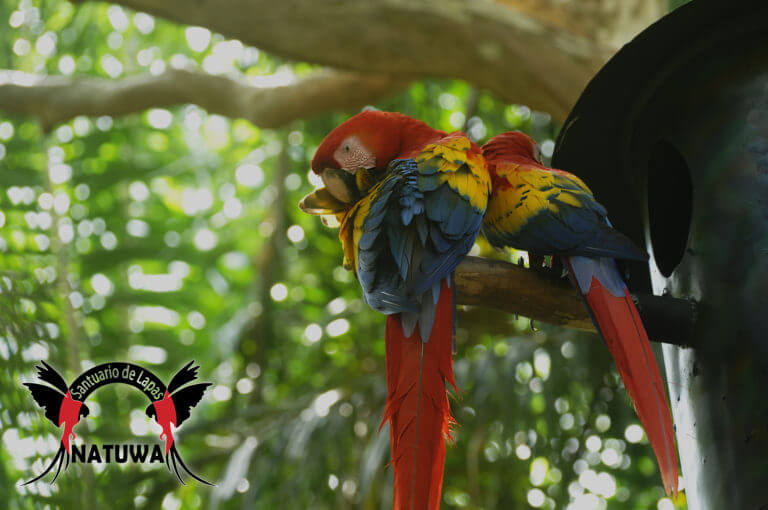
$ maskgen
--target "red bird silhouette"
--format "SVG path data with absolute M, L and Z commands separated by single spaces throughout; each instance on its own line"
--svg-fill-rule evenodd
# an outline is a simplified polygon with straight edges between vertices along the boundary
M 64 432 L 61 439 L 61 444 L 57 453 L 48 468 L 40 475 L 24 484 L 28 484 L 40 479 L 52 469 L 58 460 L 58 468 L 52 483 L 58 476 L 63 462 L 66 458 L 67 463 L 65 471 L 69 464 L 70 446 L 70 439 L 74 438 L 73 428 L 79 421 L 81 417 L 88 417 L 89 409 L 83 402 L 73 399 L 65 381 L 59 373 L 44 361 L 42 361 L 42 366 L 36 366 L 39 379 L 52 385 L 55 388 L 35 383 L 24 383 L 29 389 L 33 398 L 39 406 L 45 410 L 45 417 L 58 427 L 64 424 Z
M 162 427 L 163 431 L 159 437 L 165 441 L 166 463 L 170 471 L 170 459 L 173 463 L 175 473 L 178 479 L 184 484 L 176 465 L 177 460 L 183 468 L 191 476 L 201 482 L 210 485 L 210 483 L 198 477 L 188 469 L 181 459 L 175 447 L 171 424 L 178 428 L 190 415 L 190 410 L 198 404 L 207 388 L 212 383 L 198 383 L 175 391 L 180 387 L 196 379 L 199 366 L 192 366 L 195 361 L 191 361 L 177 372 L 171 380 L 162 399 L 155 401 L 146 408 L 145 412 L 147 416 L 154 419 Z

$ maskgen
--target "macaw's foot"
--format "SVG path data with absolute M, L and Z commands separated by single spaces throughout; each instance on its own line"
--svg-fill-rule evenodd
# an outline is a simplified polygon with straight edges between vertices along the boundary
M 533 254 L 529 254 L 529 267 L 535 271 L 550 278 L 558 279 L 566 276 L 565 268 L 560 257 L 556 256 L 548 256 Z
M 540 270 L 546 269 L 546 258 L 545 256 L 529 253 L 529 266 L 531 269 Z
M 550 265 L 552 273 L 556 274 L 558 277 L 563 278 L 567 276 L 567 271 L 564 265 L 561 257 L 553 255 L 551 258 L 551 263 Z

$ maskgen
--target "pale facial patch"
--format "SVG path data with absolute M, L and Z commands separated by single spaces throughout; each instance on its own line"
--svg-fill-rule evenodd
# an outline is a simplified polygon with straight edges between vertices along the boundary
M 339 146 L 333 155 L 340 168 L 348 172 L 353 173 L 360 168 L 370 169 L 376 167 L 376 159 L 373 153 L 366 148 L 357 136 L 353 135 L 345 139 Z

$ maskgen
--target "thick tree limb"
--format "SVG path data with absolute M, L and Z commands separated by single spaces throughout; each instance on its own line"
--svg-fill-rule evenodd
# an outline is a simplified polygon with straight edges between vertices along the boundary
M 524 104 L 549 113 L 557 120 L 563 120 L 587 82 L 617 48 L 599 34 L 616 32 L 611 27 L 622 19 L 614 16 L 599 17 L 600 25 L 587 23 L 589 17 L 582 19 L 576 30 L 563 21 L 563 16 L 546 16 L 539 13 L 560 4 L 616 4 L 605 0 L 539 0 L 537 10 L 530 7 L 531 1 L 509 0 L 510 5 L 482 0 L 340 0 L 333 2 L 320 2 L 316 0 L 200 0 L 112 0 L 112 2 L 179 22 L 206 27 L 282 57 L 363 72 L 393 74 L 406 79 L 429 76 L 463 79 L 479 87 L 494 91 L 502 100 Z M 636 10 L 630 13 L 642 28 L 655 19 L 656 11 Z M 660 4 L 663 0 L 626 0 L 629 5 Z
M 213 113 L 235 118 L 244 118 L 261 127 L 273 128 L 326 111 L 357 109 L 395 91 L 403 82 L 386 75 L 363 75 L 352 72 L 319 71 L 287 85 L 264 87 L 255 86 L 246 80 L 181 69 L 170 69 L 161 74 L 134 76 L 116 80 L 93 78 L 31 75 L 14 71 L 0 71 L 0 110 L 10 113 L 30 114 L 40 118 L 46 130 L 79 115 L 99 116 L 104 115 L 116 116 L 138 112 L 154 107 L 164 107 L 184 103 L 194 103 Z
M 245 80 L 172 69 L 160 75 L 131 77 L 112 81 L 93 78 L 45 77 L 0 71 L 0 110 L 39 116 L 46 130 L 77 115 L 119 115 L 183 103 L 194 103 L 216 114 L 245 118 L 262 127 L 278 127 L 296 119 L 331 110 L 353 110 L 395 91 L 409 80 L 425 76 L 455 77 L 494 91 L 504 100 L 524 103 L 553 114 L 556 120 L 562 120 L 585 84 L 616 47 L 663 12 L 661 0 L 628 0 L 620 4 L 603 0 L 505 0 L 500 4 L 486 1 L 448 0 L 383 0 L 378 2 L 344 0 L 334 3 L 294 0 L 274 3 L 263 0 L 202 0 L 191 4 L 180 0 L 113 0 L 117 3 L 183 22 L 202 25 L 284 56 L 356 70 L 352 72 L 319 72 L 287 86 L 257 88 Z
M 568 281 L 543 272 L 524 268 L 507 262 L 477 257 L 466 257 L 456 270 L 455 277 L 459 304 L 482 306 L 520 315 L 539 321 L 586 331 L 595 331 L 585 306 Z M 643 294 L 633 296 L 651 340 L 680 345 L 690 345 L 696 313 L 695 304 L 685 300 Z
M 513 9 L 552 26 L 592 40 L 597 43 L 617 50 L 651 23 L 665 14 L 668 9 L 667 0 L 495 0 Z

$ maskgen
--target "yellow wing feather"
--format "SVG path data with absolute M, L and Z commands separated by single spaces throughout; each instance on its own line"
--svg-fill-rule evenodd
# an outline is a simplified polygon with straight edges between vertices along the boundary
M 434 143 L 428 145 L 414 158 L 418 166 L 431 167 L 435 170 L 430 174 L 439 179 L 440 184 L 445 183 L 471 204 L 477 210 L 482 212 L 486 210 L 491 189 L 491 181 L 483 156 L 464 134 L 449 135 Z M 347 211 L 338 215 L 340 226 L 339 236 L 344 252 L 344 267 L 357 272 L 357 248 L 365 219 L 378 196 L 383 182 L 383 180 L 371 188 L 369 192 Z
M 474 208 L 480 211 L 486 210 L 491 189 L 491 182 L 484 158 L 465 135 L 456 133 L 448 136 L 435 143 L 426 146 L 422 152 L 415 159 L 418 164 L 435 165 L 441 182 L 446 183 L 456 192 L 469 201 Z
M 547 210 L 556 216 L 559 212 L 556 200 L 563 203 L 577 207 L 583 207 L 585 201 L 592 202 L 594 199 L 590 190 L 582 180 L 575 176 L 566 172 L 516 164 L 502 164 L 495 169 L 499 180 L 493 190 L 484 222 L 487 228 L 511 234 L 519 232 L 531 218 Z

